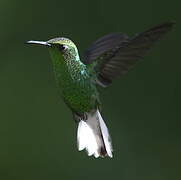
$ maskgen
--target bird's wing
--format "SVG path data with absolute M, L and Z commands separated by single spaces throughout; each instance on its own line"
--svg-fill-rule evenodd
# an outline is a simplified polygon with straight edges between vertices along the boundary
M 93 43 L 91 47 L 86 50 L 84 58 L 84 64 L 93 64 L 95 69 L 97 73 L 97 83 L 104 87 L 108 86 L 116 77 L 121 76 L 128 72 L 128 70 L 136 64 L 136 62 L 144 56 L 156 42 L 162 38 L 162 36 L 172 29 L 174 22 L 169 22 L 157 26 L 150 29 L 131 38 L 124 34 L 118 33 L 109 34 L 99 39 Z

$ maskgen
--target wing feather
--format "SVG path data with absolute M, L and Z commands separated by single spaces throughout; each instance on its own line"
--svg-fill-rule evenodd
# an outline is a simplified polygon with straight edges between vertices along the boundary
M 98 80 L 97 79 L 98 84 L 105 87 L 111 83 L 116 77 L 121 76 L 128 72 L 130 68 L 131 68 L 136 64 L 139 59 L 143 58 L 146 54 L 156 42 L 160 40 L 165 34 L 171 30 L 174 24 L 173 22 L 168 22 L 163 24 L 162 24 L 152 28 L 142 33 L 138 34 L 132 38 L 130 38 L 125 34 L 119 33 L 115 33 L 109 34 L 101 38 L 94 42 L 90 48 L 89 47 L 85 53 L 84 60 L 84 64 L 90 64 L 96 61 L 95 66 L 96 71 Z

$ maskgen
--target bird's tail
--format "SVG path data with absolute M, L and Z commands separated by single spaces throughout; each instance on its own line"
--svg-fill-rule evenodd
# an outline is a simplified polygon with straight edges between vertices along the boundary
M 94 155 L 96 158 L 100 156 L 100 157 L 104 157 L 107 156 L 112 157 L 112 150 L 113 152 L 112 146 L 111 139 L 107 128 L 105 123 L 102 118 L 100 113 L 99 110 L 96 110 L 96 111 L 89 113 L 88 112 L 87 120 L 80 120 L 78 127 L 77 135 L 78 147 L 79 152 L 85 148 L 89 156 Z

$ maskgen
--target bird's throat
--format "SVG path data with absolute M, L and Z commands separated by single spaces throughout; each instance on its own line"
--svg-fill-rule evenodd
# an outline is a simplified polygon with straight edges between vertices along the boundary
M 86 66 L 79 60 L 71 58 L 67 58 L 63 56 L 60 52 L 50 50 L 50 55 L 52 60 L 55 76 L 58 86 L 63 88 L 67 88 L 66 86 L 73 83 L 74 84 L 78 83 L 78 82 L 87 78 L 88 78 L 88 74 Z

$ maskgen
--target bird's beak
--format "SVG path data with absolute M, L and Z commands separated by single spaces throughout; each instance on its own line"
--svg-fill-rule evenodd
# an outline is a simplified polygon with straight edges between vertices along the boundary
M 27 41 L 26 44 L 34 44 L 46 46 L 51 47 L 51 44 L 47 43 L 49 42 L 41 41 L 37 41 L 29 40 L 31 41 Z

